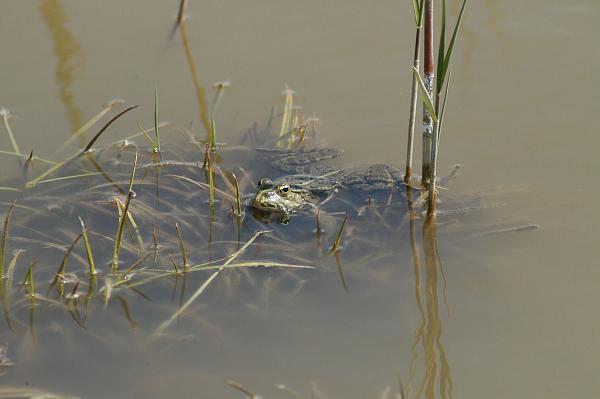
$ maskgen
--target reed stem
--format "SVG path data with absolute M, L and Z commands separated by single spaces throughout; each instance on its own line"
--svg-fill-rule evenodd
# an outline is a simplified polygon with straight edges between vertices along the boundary
M 425 0 L 424 5 L 424 85 L 431 100 L 433 97 L 434 66 L 433 43 L 433 0 Z M 433 136 L 433 120 L 427 109 L 423 106 L 423 117 L 422 132 L 423 136 L 422 151 L 422 185 L 427 186 L 429 182 L 429 177 L 431 174 L 431 151 Z

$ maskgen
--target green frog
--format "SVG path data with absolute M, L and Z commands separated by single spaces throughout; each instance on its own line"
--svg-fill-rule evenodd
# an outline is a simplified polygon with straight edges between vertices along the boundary
M 260 179 L 258 183 L 258 189 L 255 195 L 251 199 L 250 203 L 253 208 L 259 211 L 266 212 L 272 212 L 286 214 L 296 213 L 304 209 L 314 209 L 323 201 L 337 190 L 338 185 L 334 182 L 307 176 L 298 175 L 296 176 L 288 176 L 272 181 L 269 179 Z

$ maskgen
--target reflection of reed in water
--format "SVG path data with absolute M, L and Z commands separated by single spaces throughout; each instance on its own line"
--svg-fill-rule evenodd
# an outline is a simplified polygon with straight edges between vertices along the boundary
M 63 6 L 60 0 L 45 0 L 40 3 L 39 9 L 41 16 L 49 31 L 54 45 L 53 52 L 58 61 L 56 72 L 56 78 L 59 85 L 60 97 L 67 111 L 67 116 L 71 126 L 71 130 L 75 131 L 83 125 L 82 114 L 75 102 L 72 86 L 78 72 L 84 61 L 83 51 L 73 35 L 66 26 L 67 16 Z M 80 140 L 82 147 L 85 143 L 85 136 L 81 135 Z
M 409 366 L 409 377 L 407 387 L 407 393 L 408 397 L 432 399 L 436 397 L 436 389 L 439 389 L 439 398 L 452 398 L 452 391 L 453 385 L 450 367 L 441 339 L 442 331 L 442 322 L 439 309 L 440 300 L 438 292 L 439 275 L 443 273 L 441 260 L 438 252 L 435 220 L 428 220 L 423 226 L 423 249 L 425 261 L 424 267 L 425 273 L 425 304 L 422 297 L 421 254 L 416 237 L 416 222 L 417 216 L 412 205 L 412 193 L 408 192 L 409 220 L 409 231 L 415 278 L 415 296 L 419 317 L 419 321 L 415 331 L 411 348 L 412 357 Z M 414 394 L 411 389 L 416 375 L 416 362 L 419 356 L 418 344 L 422 344 L 424 365 L 423 378 Z

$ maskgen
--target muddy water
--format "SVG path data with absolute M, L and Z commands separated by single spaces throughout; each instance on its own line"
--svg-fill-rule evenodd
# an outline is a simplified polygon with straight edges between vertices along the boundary
M 245 259 L 272 259 L 319 265 L 318 271 L 254 271 L 243 279 L 225 275 L 158 340 L 146 341 L 177 308 L 181 297 L 172 280 L 148 288 L 152 303 L 132 292 L 122 294 L 132 316 L 129 322 L 119 299 L 104 309 L 101 299 L 91 304 L 85 330 L 62 307 L 38 305 L 32 329 L 28 301 L 16 303 L 13 315 L 16 335 L 3 323 L 0 335 L 14 364 L 0 380 L 0 387 L 32 387 L 83 397 L 243 397 L 224 383 L 231 378 L 265 397 L 294 397 L 276 388 L 281 383 L 307 397 L 392 397 L 401 378 L 409 397 L 592 397 L 600 393 L 595 370 L 600 347 L 595 305 L 599 301 L 596 245 L 598 212 L 593 203 L 599 190 L 594 178 L 599 166 L 591 121 L 598 104 L 600 54 L 595 46 L 600 8 L 597 2 L 483 1 L 470 3 L 454 62 L 452 84 L 440 162 L 443 171 L 460 162 L 464 171 L 451 190 L 449 209 L 475 194 L 489 208 L 467 215 L 442 218 L 435 237 L 418 220 L 414 228 L 393 210 L 386 214 L 387 227 L 350 217 L 346 244 L 340 253 L 347 291 L 343 287 L 334 257 L 317 254 L 311 234 L 312 219 L 275 227 L 274 237 L 259 240 Z M 236 4 L 191 1 L 186 30 L 200 85 L 209 108 L 214 94 L 212 82 L 232 79 L 215 115 L 221 140 L 235 143 L 252 122 L 264 123 L 272 105 L 282 106 L 281 92 L 286 84 L 297 92 L 295 102 L 320 118 L 319 137 L 346 150 L 343 163 L 380 161 L 403 165 L 413 31 L 411 5 L 388 1 L 366 6 L 357 2 L 252 2 Z M 4 1 L 0 15 L 0 39 L 3 51 L 0 104 L 17 114 L 10 122 L 22 150 L 48 157 L 71 133 L 101 109 L 101 104 L 116 97 L 141 106 L 134 116 L 118 121 L 103 140 L 117 139 L 137 130 L 135 119 L 151 127 L 154 88 L 158 87 L 161 118 L 203 137 L 207 111 L 201 110 L 179 31 L 169 40 L 177 4 L 109 1 L 92 4 L 57 0 L 34 3 Z M 221 241 L 230 242 L 235 232 L 223 206 L 217 214 Z M 540 230 L 485 236 L 485 232 L 529 223 L 540 224 Z M 55 231 L 61 243 L 77 235 L 55 220 L 42 226 Z M 38 272 L 52 274 L 61 259 L 55 252 Z M 189 280 L 184 301 L 210 274 L 202 274 Z M 4 176 L 19 173 L 11 157 L 0 160 Z M 192 247 L 206 236 L 190 227 L 183 230 Z M 249 216 L 241 240 L 248 240 L 260 225 Z M 189 254 L 196 262 L 206 262 L 207 249 L 200 245 Z M 216 257 L 235 251 L 236 245 L 223 244 L 210 255 Z M 328 228 L 327 247 L 340 220 L 338 216 Z M 12 148 L 3 129 L 0 148 Z M 28 244 L 12 240 L 10 251 Z M 48 254 L 29 250 L 31 259 Z M 281 240 L 292 241 L 298 247 L 281 246 Z M 454 16 L 458 5 L 449 1 Z

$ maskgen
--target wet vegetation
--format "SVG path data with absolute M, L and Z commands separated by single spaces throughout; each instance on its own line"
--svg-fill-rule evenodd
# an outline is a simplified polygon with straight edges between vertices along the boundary
M 256 148 L 301 151 L 317 146 L 317 118 L 305 116 L 295 105 L 293 91 L 286 87 L 280 112 L 273 111 L 259 129 L 256 123 L 236 145 L 220 143 L 214 116 L 229 82 L 215 83 L 212 105 L 208 106 L 185 28 L 185 1 L 181 1 L 174 33 L 179 32 L 196 94 L 202 128 L 200 133 L 161 121 L 159 89 L 154 90 L 153 121 L 137 121 L 136 107 L 114 100 L 85 123 L 80 124 L 64 143 L 57 143 L 51 159 L 37 157 L 38 149 L 23 153 L 12 127 L 10 111 L 2 111 L 4 129 L 13 148 L 0 152 L 18 163 L 19 174 L 1 177 L 0 194 L 3 218 L 0 251 L 0 297 L 5 326 L 15 335 L 26 333 L 34 340 L 49 329 L 49 320 L 67 317 L 81 329 L 95 328 L 103 334 L 110 328 L 94 324 L 95 317 L 113 326 L 124 320 L 130 328 L 143 330 L 138 343 L 145 348 L 186 343 L 176 328 L 187 317 L 197 323 L 198 314 L 190 310 L 201 302 L 218 315 L 223 298 L 260 296 L 267 303 L 269 297 L 284 297 L 290 301 L 311 283 L 316 291 L 325 275 L 334 275 L 344 292 L 353 292 L 359 279 L 381 284 L 395 271 L 377 267 L 384 259 L 393 263 L 398 257 L 398 243 L 410 253 L 419 320 L 414 329 L 410 374 L 380 391 L 380 398 L 408 398 L 452 396 L 453 381 L 449 359 L 442 341 L 442 320 L 446 283 L 437 241 L 439 225 L 458 228 L 473 223 L 470 234 L 478 237 L 536 228 L 535 224 L 520 224 L 482 230 L 472 213 L 499 205 L 482 193 L 454 196 L 448 190 L 458 171 L 457 167 L 441 180 L 437 176 L 436 165 L 450 78 L 450 61 L 467 1 L 462 4 L 449 44 L 445 47 L 446 2 L 441 3 L 441 21 L 435 89 L 432 70 L 431 1 L 414 1 L 416 40 L 405 186 L 371 194 L 340 192 L 313 211 L 281 219 L 261 216 L 247 205 L 258 179 L 278 173 Z M 423 101 L 426 138 L 423 177 L 417 184 L 411 179 L 413 137 L 418 93 Z M 425 79 L 419 71 L 420 27 L 425 28 Z M 251 398 L 260 397 L 242 383 L 223 378 L 231 388 Z M 118 122 L 128 117 L 136 120 L 139 131 L 122 134 Z M 0 346 L 0 374 L 12 365 L 6 346 Z M 307 397 L 291 388 L 274 380 L 275 388 L 289 397 Z M 309 397 L 327 398 L 314 380 L 307 387 Z M 76 141 L 81 145 L 71 156 L 62 156 Z M 121 138 L 110 142 L 107 131 Z M 415 370 L 420 366 L 424 371 L 419 379 Z

